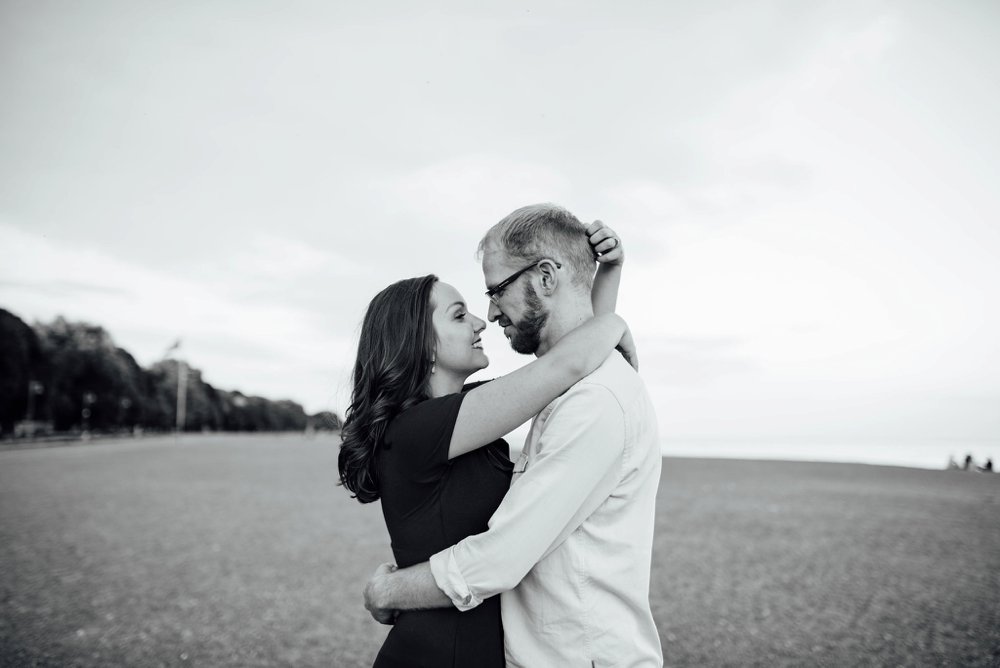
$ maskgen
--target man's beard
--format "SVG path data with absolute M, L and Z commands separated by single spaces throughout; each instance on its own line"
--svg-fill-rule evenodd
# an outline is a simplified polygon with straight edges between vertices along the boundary
M 512 323 L 516 331 L 510 340 L 510 344 L 514 351 L 523 354 L 534 354 L 539 348 L 541 341 L 541 331 L 547 322 L 549 313 L 544 310 L 543 305 L 532 285 L 527 283 L 524 294 L 526 306 L 526 311 L 519 323 Z

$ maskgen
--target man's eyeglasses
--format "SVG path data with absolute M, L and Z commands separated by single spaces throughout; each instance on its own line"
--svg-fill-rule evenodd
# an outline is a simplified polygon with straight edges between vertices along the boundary
M 542 258 L 516 272 L 486 291 L 485 294 L 493 304 L 497 304 L 504 290 L 526 272 L 534 268 L 543 261 L 548 260 L 553 262 L 557 268 L 561 268 L 561 264 L 549 258 Z

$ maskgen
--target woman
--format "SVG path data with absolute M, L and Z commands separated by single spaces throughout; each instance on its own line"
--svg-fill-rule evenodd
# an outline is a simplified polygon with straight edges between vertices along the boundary
M 619 344 L 627 358 L 634 353 L 625 321 L 613 314 L 623 253 L 613 231 L 596 222 L 588 230 L 590 242 L 602 265 L 591 292 L 596 316 L 565 336 L 543 356 L 507 376 L 488 382 L 464 386 L 467 377 L 489 365 L 479 337 L 486 323 L 470 313 L 458 292 L 432 275 L 400 281 L 386 288 L 371 301 L 362 326 L 351 402 L 342 431 L 343 443 L 339 457 L 340 480 L 362 504 L 380 499 L 396 563 L 404 567 L 428 560 L 431 555 L 471 535 L 487 531 L 487 523 L 509 487 L 512 467 L 504 435 L 527 420 L 601 364 Z M 499 595 L 466 613 L 450 608 L 401 612 L 376 659 L 376 668 L 399 666 L 505 666 Z

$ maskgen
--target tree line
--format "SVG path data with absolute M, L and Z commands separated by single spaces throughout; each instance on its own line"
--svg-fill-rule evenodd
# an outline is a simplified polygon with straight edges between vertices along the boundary
M 181 369 L 179 360 L 165 359 L 143 369 L 129 352 L 116 346 L 110 334 L 100 326 L 58 318 L 50 323 L 37 322 L 31 327 L 11 312 L 0 308 L 0 436 L 9 436 L 17 430 L 118 432 L 139 430 L 168 431 L 175 428 L 177 420 L 178 377 L 186 381 L 184 431 L 278 431 L 340 428 L 339 416 L 329 411 L 307 416 L 302 406 L 290 400 L 274 400 L 216 388 L 204 381 L 199 369 Z

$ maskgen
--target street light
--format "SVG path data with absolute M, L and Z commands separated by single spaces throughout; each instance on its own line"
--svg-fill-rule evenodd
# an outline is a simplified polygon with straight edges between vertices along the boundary
M 176 433 L 179 434 L 183 432 L 186 420 L 186 403 L 187 381 L 188 370 L 186 363 L 181 360 L 177 359 L 178 371 L 177 401 L 176 416 Z M 164 352 L 164 359 L 168 359 L 171 353 L 179 349 L 181 345 L 181 340 L 180 338 Z
M 126 413 L 132 404 L 132 400 L 128 397 L 120 397 L 119 402 L 119 407 L 117 423 L 120 429 L 124 427 L 127 429 L 125 422 Z
M 88 391 L 83 394 L 82 399 L 83 408 L 81 412 L 83 423 L 83 438 L 89 438 L 89 421 L 92 413 L 90 406 L 95 403 L 97 398 L 95 393 Z
M 34 414 L 35 410 L 35 397 L 44 393 L 44 386 L 40 381 L 30 380 L 28 384 L 27 409 L 25 424 L 26 432 L 29 437 L 33 437 L 35 432 Z

